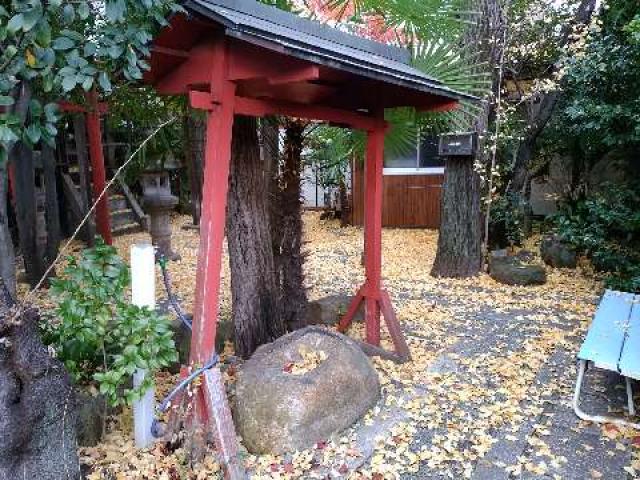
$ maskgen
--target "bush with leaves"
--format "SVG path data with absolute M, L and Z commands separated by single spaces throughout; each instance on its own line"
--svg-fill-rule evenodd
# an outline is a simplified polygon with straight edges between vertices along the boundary
M 525 214 L 525 207 L 521 195 L 514 193 L 506 193 L 493 201 L 491 208 L 490 227 L 489 238 L 492 243 L 492 248 L 499 248 L 520 246 L 525 236 L 524 228 Z
M 57 354 L 78 384 L 95 382 L 112 405 L 130 404 L 153 384 L 153 373 L 177 360 L 177 355 L 168 320 L 151 310 L 133 305 L 126 298 L 125 291 L 130 282 L 129 268 L 117 254 L 115 248 L 99 242 L 94 248 L 85 250 L 79 259 L 71 257 L 62 277 L 52 281 L 52 291 L 58 303 L 57 310 L 58 322 L 48 326 L 45 335 L 46 341 L 55 348 Z M 138 389 L 131 386 L 132 375 L 136 369 L 146 369 L 149 373 Z
M 624 187 L 606 184 L 602 189 L 588 197 L 564 206 L 560 213 L 553 218 L 554 228 L 561 238 L 576 247 L 578 251 L 590 258 L 596 270 L 607 273 L 606 284 L 612 288 L 640 293 L 640 190 L 636 187 Z

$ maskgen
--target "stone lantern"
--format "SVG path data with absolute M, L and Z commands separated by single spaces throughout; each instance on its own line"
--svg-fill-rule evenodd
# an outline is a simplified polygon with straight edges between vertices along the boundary
M 142 175 L 143 198 L 142 199 L 144 207 L 150 218 L 150 233 L 152 238 L 152 242 L 157 248 L 157 254 L 162 255 L 171 260 L 176 260 L 181 257 L 171 249 L 171 222 L 170 213 L 176 207 L 179 202 L 178 198 L 172 194 L 171 189 L 169 172 L 167 168 L 159 167 L 146 170 Z

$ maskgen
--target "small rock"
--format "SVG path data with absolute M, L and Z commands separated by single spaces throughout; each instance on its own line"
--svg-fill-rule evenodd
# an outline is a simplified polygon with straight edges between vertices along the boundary
M 78 445 L 82 447 L 91 447 L 97 445 L 101 440 L 103 436 L 103 430 L 107 405 L 104 395 L 93 395 L 76 387 L 77 414 L 76 425 L 76 432 Z
M 244 365 L 238 375 L 235 399 L 235 418 L 238 431 L 249 451 L 257 454 L 270 453 L 279 454 L 311 447 L 350 426 L 365 414 L 379 400 L 380 388 L 378 377 L 369 360 L 356 343 L 345 336 L 319 327 L 307 327 L 284 336 L 272 343 L 261 346 Z
M 334 325 L 338 323 L 347 310 L 353 297 L 346 295 L 339 295 L 331 295 L 308 303 L 305 313 L 305 325 Z M 354 317 L 354 321 L 363 321 L 364 317 L 363 308 L 361 307 Z
M 543 238 L 540 247 L 541 257 L 545 263 L 555 268 L 576 268 L 577 264 L 577 254 L 575 249 L 556 235 L 548 235 Z
M 489 273 L 492 278 L 498 282 L 510 285 L 539 285 L 546 283 L 546 273 L 545 269 L 542 265 L 534 264 L 524 263 L 515 256 L 505 256 L 495 255 L 492 253 L 490 258 L 489 267 Z

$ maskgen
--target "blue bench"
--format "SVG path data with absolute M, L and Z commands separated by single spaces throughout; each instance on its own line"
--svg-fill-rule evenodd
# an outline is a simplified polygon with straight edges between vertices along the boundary
M 597 310 L 584 342 L 578 354 L 579 365 L 578 376 L 573 401 L 574 410 L 579 417 L 585 420 L 602 423 L 612 423 L 635 428 L 640 428 L 640 424 L 631 423 L 620 418 L 586 414 L 580 407 L 580 394 L 585 372 L 589 365 L 618 373 L 625 378 L 627 391 L 629 414 L 634 417 L 635 411 L 631 379 L 640 380 L 640 295 L 635 295 L 630 293 L 607 290 L 603 296 Z

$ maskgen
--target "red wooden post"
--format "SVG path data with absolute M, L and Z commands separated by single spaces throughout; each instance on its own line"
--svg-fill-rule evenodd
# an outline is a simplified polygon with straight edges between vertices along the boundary
M 106 176 L 104 160 L 100 120 L 100 108 L 96 91 L 94 90 L 86 94 L 89 102 L 89 109 L 86 114 L 87 124 L 87 134 L 89 143 L 90 157 L 92 170 L 93 192 L 94 202 L 106 186 Z M 96 206 L 96 222 L 98 232 L 107 244 L 112 245 L 112 240 L 108 202 L 108 192 L 105 193 Z
M 222 260 L 231 148 L 235 93 L 235 84 L 227 80 L 227 63 L 225 42 L 221 40 L 214 45 L 212 54 L 214 58 L 210 93 L 200 92 L 190 92 L 190 100 L 193 107 L 208 110 L 204 168 L 204 180 L 200 226 L 200 240 L 196 278 L 196 289 L 190 359 L 192 365 L 203 365 L 209 362 L 215 353 L 216 324 L 218 315 L 221 265 Z M 238 455 L 238 445 L 223 382 L 217 367 L 205 374 L 205 380 L 196 400 L 196 420 L 212 429 L 217 448 L 223 459 L 226 478 L 235 479 L 246 478 Z
M 384 129 L 377 128 L 368 132 L 365 172 L 365 206 L 366 204 L 364 227 L 365 255 L 365 271 L 367 287 L 365 309 L 366 335 L 367 342 L 378 347 L 380 343 L 380 310 L 379 305 L 381 285 L 381 252 L 382 190 L 383 160 L 384 152 Z
M 392 306 L 388 293 L 383 288 L 381 278 L 382 238 L 382 192 L 385 126 L 381 112 L 376 115 L 377 121 L 374 127 L 367 131 L 367 142 L 365 172 L 365 213 L 364 236 L 365 270 L 366 279 L 364 284 L 353 299 L 346 313 L 340 322 L 339 329 L 344 332 L 352 321 L 356 312 L 363 301 L 365 309 L 366 342 L 374 348 L 367 348 L 368 351 L 401 361 L 409 360 L 410 352 Z M 379 348 L 380 344 L 380 316 L 381 312 L 385 320 L 386 325 L 395 347 L 396 353 L 391 355 Z

